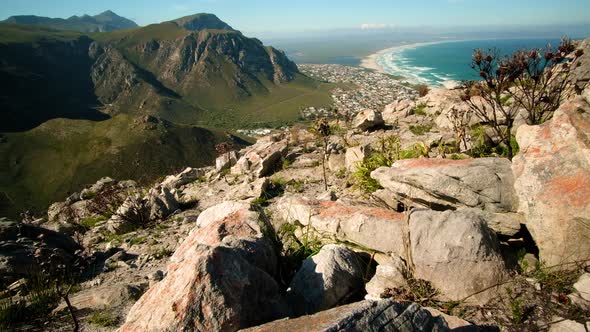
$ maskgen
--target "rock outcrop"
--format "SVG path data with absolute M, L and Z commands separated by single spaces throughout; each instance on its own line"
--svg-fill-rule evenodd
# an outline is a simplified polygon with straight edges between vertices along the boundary
M 0 281 L 4 284 L 10 283 L 18 279 L 30 276 L 41 272 L 41 263 L 54 262 L 56 267 L 59 264 L 69 264 L 73 262 L 76 256 L 76 251 L 82 248 L 70 237 L 41 227 L 21 223 L 9 220 L 4 218 L 0 218 Z
M 288 147 L 287 140 L 279 141 L 277 138 L 272 137 L 260 140 L 255 144 L 250 147 L 246 148 L 236 165 L 231 168 L 231 174 L 250 174 L 256 177 L 263 177 L 269 175 L 274 172 L 278 164 L 286 153 Z
M 350 172 L 354 172 L 359 165 L 368 158 L 369 158 L 372 150 L 370 145 L 360 145 L 362 146 L 351 147 L 346 150 L 345 159 L 345 163 L 346 169 Z
M 433 317 L 429 311 L 416 304 L 400 304 L 388 299 L 384 301 L 363 301 L 321 312 L 317 314 L 294 319 L 276 321 L 258 327 L 242 330 L 246 332 L 266 332 L 287 331 L 310 332 L 349 331 L 365 331 L 369 332 L 386 331 L 411 332 L 437 332 L 450 331 L 443 317 Z
M 516 178 L 515 188 L 519 203 L 519 211 L 524 214 L 527 226 L 540 251 L 540 259 L 549 266 L 559 265 L 565 268 L 565 263 L 590 259 L 590 194 L 590 106 L 583 98 L 578 98 L 561 106 L 554 114 L 553 119 L 539 126 L 523 126 L 519 129 L 516 137 L 520 147 L 520 152 L 513 160 L 513 170 Z
M 343 245 L 325 245 L 318 254 L 305 260 L 290 284 L 287 294 L 287 299 L 295 315 L 311 314 L 346 303 L 363 292 L 363 277 L 367 269 L 366 264 L 355 252 Z
M 171 257 L 165 278 L 147 291 L 133 307 L 129 313 L 125 324 L 121 327 L 121 331 L 233 331 L 287 316 L 287 310 L 276 283 L 272 277 L 277 259 L 271 245 L 263 236 L 258 222 L 259 214 L 244 208 L 210 223 L 205 227 L 193 231 Z
M 365 286 L 367 294 L 364 299 L 371 300 L 381 300 L 383 294 L 392 289 L 403 287 L 407 284 L 407 278 L 412 275 L 405 262 L 403 262 L 401 258 L 396 256 L 389 256 L 386 258 L 382 258 L 378 263 L 375 274 Z
M 381 252 L 403 255 L 404 251 L 404 237 L 407 232 L 406 218 L 404 214 L 381 208 L 350 202 L 323 201 L 294 196 L 286 196 L 278 202 L 277 211 L 282 219 L 291 223 L 297 223 L 315 230 L 326 237 L 332 237 L 342 241 L 348 241 Z
M 573 303 L 586 310 L 590 310 L 590 273 L 584 273 L 576 282 L 573 286 L 574 292 L 568 296 Z
M 516 201 L 513 192 L 514 178 L 512 173 L 510 160 L 501 158 L 483 158 L 479 159 L 452 160 L 448 159 L 415 159 L 398 161 L 390 168 L 383 167 L 374 171 L 371 176 L 390 192 L 393 197 L 409 206 L 421 206 L 439 210 L 456 209 L 462 207 L 475 207 L 494 212 L 510 212 L 515 210 Z
M 470 210 L 446 211 L 442 212 L 427 210 L 416 210 L 410 214 L 410 231 L 411 255 L 414 268 L 414 277 L 430 281 L 441 293 L 444 298 L 457 301 L 465 300 L 473 302 L 483 303 L 495 296 L 496 286 L 502 282 L 506 276 L 506 272 L 503 260 L 499 250 L 499 245 L 495 236 L 488 228 L 485 221 L 476 213 Z
M 383 126 L 385 122 L 384 121 L 381 113 L 374 110 L 366 110 L 358 113 L 353 121 L 353 128 L 358 129 L 356 130 L 364 131 L 372 129 Z

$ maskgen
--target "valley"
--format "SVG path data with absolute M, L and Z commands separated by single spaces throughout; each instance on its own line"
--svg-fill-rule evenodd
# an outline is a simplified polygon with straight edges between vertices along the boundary
M 0 24 L 0 85 L 7 87 L 0 92 L 0 111 L 3 118 L 0 128 L 4 143 L 0 144 L 0 157 L 3 166 L 0 190 L 5 197 L 0 205 L 0 213 L 13 216 L 24 210 L 39 211 L 45 205 L 106 175 L 118 178 L 131 178 L 145 183 L 154 180 L 165 171 L 184 166 L 204 166 L 215 158 L 214 145 L 221 142 L 238 129 L 273 128 L 291 124 L 300 119 L 300 109 L 311 106 L 328 107 L 332 102 L 330 92 L 337 84 L 322 83 L 299 72 L 296 65 L 281 52 L 244 35 L 213 15 L 199 14 L 164 23 L 109 32 L 89 33 L 55 30 L 47 27 L 16 24 Z M 163 132 L 137 130 L 136 122 L 148 117 L 156 118 Z

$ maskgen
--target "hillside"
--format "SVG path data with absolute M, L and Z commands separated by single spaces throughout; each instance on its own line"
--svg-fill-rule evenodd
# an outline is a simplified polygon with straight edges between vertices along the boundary
M 0 131 L 8 142 L 0 145 L 2 181 L 0 191 L 6 194 L 5 200 L 14 202 L 0 212 L 14 214 L 21 208 L 37 208 L 103 176 L 150 181 L 165 170 L 187 166 L 200 166 L 212 161 L 214 144 L 224 139 L 215 129 L 199 129 L 194 126 L 227 130 L 281 125 L 297 120 L 301 106 L 324 106 L 331 102 L 329 84 L 322 84 L 301 74 L 295 65 L 281 52 L 233 29 L 213 15 L 200 14 L 164 23 L 112 32 L 87 34 L 28 25 L 0 24 L 0 84 L 5 88 L 0 91 Z M 134 129 L 134 120 L 151 116 L 169 124 L 161 135 Z M 150 160 L 150 166 L 125 167 L 125 163 L 137 159 Z
M 28 25 L 36 25 L 48 27 L 61 30 L 69 30 L 83 32 L 105 32 L 131 28 L 139 26 L 134 22 L 126 18 L 120 16 L 109 10 L 94 16 L 85 15 L 81 16 L 73 16 L 67 19 L 43 17 L 31 15 L 12 16 L 0 23 L 6 23 Z
M 107 176 L 133 179 L 141 183 L 149 183 L 164 174 L 184 168 L 188 165 L 203 166 L 210 164 L 217 155 L 213 145 L 226 141 L 232 141 L 238 147 L 248 144 L 248 142 L 219 130 L 212 130 L 189 126 L 177 125 L 151 117 L 141 117 L 135 118 L 125 115 L 119 115 L 105 121 L 95 122 L 84 120 L 53 119 L 30 131 L 3 135 L 0 145 L 0 215 L 17 215 L 23 208 L 38 211 L 56 199 L 63 199 L 71 193 L 100 178 Z
M 0 132 L 11 132 L 31 129 L 52 118 L 63 118 L 101 120 L 113 114 L 155 115 L 177 123 L 239 128 L 269 125 L 276 126 L 296 120 L 302 106 L 325 106 L 331 102 L 327 87 L 300 74 L 296 66 L 283 53 L 233 29 L 212 15 L 197 15 L 177 20 L 140 28 L 86 35 L 31 26 L 10 24 L 0 25 L 0 83 L 9 88 L 0 92 L 0 104 L 5 119 L 0 126 Z M 226 26 L 227 30 L 204 29 L 210 25 L 217 28 Z

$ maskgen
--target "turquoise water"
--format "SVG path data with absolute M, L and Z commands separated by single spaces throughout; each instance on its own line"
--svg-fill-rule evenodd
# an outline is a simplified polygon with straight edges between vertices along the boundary
M 526 48 L 545 48 L 549 42 L 555 48 L 559 43 L 559 39 L 506 39 L 502 40 L 482 40 L 445 42 L 434 44 L 394 48 L 383 54 L 377 59 L 377 63 L 385 72 L 405 77 L 409 81 L 415 83 L 423 83 L 431 85 L 440 85 L 445 81 L 457 81 L 478 79 L 478 74 L 470 67 L 473 50 L 477 48 L 485 49 L 494 48 L 500 49 L 502 53 L 509 54 L 519 49 Z

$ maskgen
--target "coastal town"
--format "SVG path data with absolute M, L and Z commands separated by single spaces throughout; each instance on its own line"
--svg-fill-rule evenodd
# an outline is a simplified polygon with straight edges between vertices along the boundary
M 382 110 L 385 106 L 398 100 L 407 99 L 413 99 L 417 97 L 417 92 L 391 76 L 386 74 L 364 68 L 332 64 L 302 64 L 298 66 L 301 72 L 311 77 L 324 82 L 341 84 L 341 87 L 335 88 L 332 92 L 333 105 L 331 110 L 311 107 L 302 111 L 302 116 L 307 119 L 322 116 L 328 116 L 334 114 L 335 111 L 348 113 L 348 115 L 353 116 L 366 109 Z

